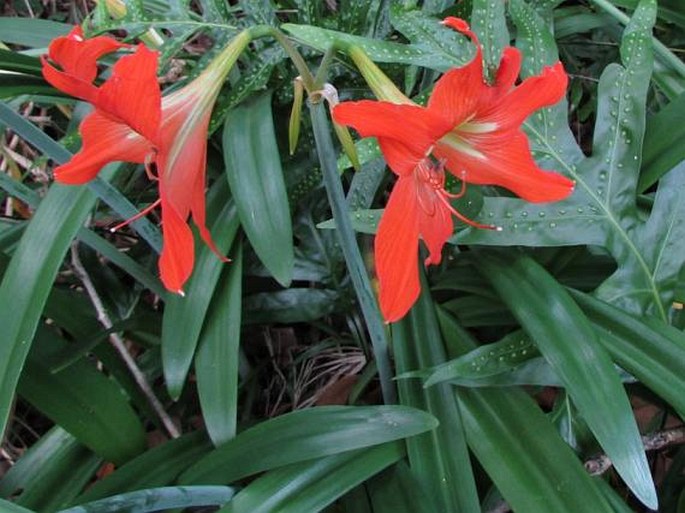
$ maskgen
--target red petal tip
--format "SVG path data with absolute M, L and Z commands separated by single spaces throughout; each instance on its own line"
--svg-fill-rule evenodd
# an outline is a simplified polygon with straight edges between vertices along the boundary
M 464 20 L 460 18 L 450 16 L 446 18 L 440 23 L 451 28 L 459 32 L 466 34 L 470 33 L 471 31 L 469 24 Z

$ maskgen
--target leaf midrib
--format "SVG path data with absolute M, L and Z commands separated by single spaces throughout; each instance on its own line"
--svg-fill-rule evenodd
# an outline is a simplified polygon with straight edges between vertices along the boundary
M 554 157 L 563 167 L 576 181 L 586 192 L 589 197 L 597 204 L 611 225 L 626 245 L 630 252 L 634 254 L 639 266 L 647 277 L 651 292 L 658 310 L 661 319 L 667 321 L 667 316 L 662 305 L 654 277 L 650 271 L 649 267 L 631 238 L 628 235 L 618 221 L 611 210 L 598 197 L 591 188 L 573 168 L 565 162 L 537 129 L 527 122 L 523 124 L 540 139 L 548 149 L 548 154 Z

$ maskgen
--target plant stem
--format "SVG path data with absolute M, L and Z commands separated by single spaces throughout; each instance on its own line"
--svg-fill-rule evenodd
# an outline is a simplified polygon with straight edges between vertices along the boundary
M 316 90 L 315 80 L 303 58 L 296 48 L 284 34 L 276 28 L 266 25 L 258 25 L 248 29 L 251 37 L 253 39 L 269 36 L 273 37 L 284 49 L 292 61 L 299 73 L 303 84 L 308 93 Z
M 180 432 L 164 409 L 139 367 L 128 351 L 124 341 L 117 333 L 113 333 L 108 336 L 111 343 L 122 359 L 140 389 L 159 418 L 170 437 L 175 438 L 180 437 Z M 97 313 L 97 320 L 108 330 L 112 328 L 113 324 L 104 306 L 91 279 L 81 261 L 78 252 L 78 243 L 74 242 L 71 247 L 71 262 L 74 272 L 82 283 Z
M 384 402 L 388 404 L 396 403 L 396 392 L 392 378 L 392 372 L 388 350 L 387 333 L 382 321 L 380 313 L 349 217 L 347 205 L 337 169 L 333 145 L 323 103 L 308 102 L 310 111 L 317 152 L 322 169 L 323 178 L 336 226 L 336 231 L 359 303 L 368 328 L 377 365 Z

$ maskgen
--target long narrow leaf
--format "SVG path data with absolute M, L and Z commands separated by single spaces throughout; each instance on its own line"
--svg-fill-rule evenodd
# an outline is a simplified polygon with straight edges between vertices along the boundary
M 273 124 L 271 109 L 271 93 L 266 93 L 233 109 L 224 125 L 223 142 L 226 175 L 236 204 L 243 228 L 257 255 L 276 280 L 284 286 L 288 286 L 292 278 L 294 255 L 290 210 Z
M 86 189 L 53 185 L 26 229 L 0 285 L 0 304 L 13 306 L 0 309 L 0 324 L 3 330 L 3 342 L 0 346 L 0 432 L 4 430 L 17 382 L 46 301 L 54 280 L 71 242 L 81 227 L 95 202 L 95 197 Z
M 173 487 L 153 488 L 114 496 L 60 511 L 59 513 L 105 513 L 121 511 L 134 511 L 141 513 L 177 508 L 185 508 L 205 506 L 221 506 L 230 500 L 235 493 L 232 488 L 223 486 L 175 486 Z
M 7 472 L 0 481 L 0 497 L 11 498 L 19 505 L 42 511 L 53 511 L 68 505 L 71 501 L 91 479 L 96 470 L 102 463 L 102 459 L 78 442 L 74 437 L 58 426 L 55 426 L 25 452 L 21 457 Z M 64 475 L 69 475 L 69 480 L 64 479 Z
M 629 401 L 608 354 L 600 345 L 591 324 L 563 287 L 530 257 L 518 256 L 511 264 L 491 255 L 481 254 L 479 266 L 537 346 L 565 384 L 566 389 L 601 445 L 615 464 L 615 468 L 638 498 L 652 509 L 657 507 L 656 493 L 639 434 Z
M 350 223 L 347 206 L 339 176 L 328 122 L 323 104 L 311 104 L 310 110 L 317 150 L 324 177 L 324 182 L 333 213 L 342 250 L 349 269 L 351 277 L 370 335 L 377 364 L 384 399 L 386 403 L 394 403 L 396 395 L 392 381 L 392 373 L 389 361 L 387 335 L 381 319 L 381 315 Z
M 230 504 L 220 510 L 221 513 L 298 513 L 319 511 L 347 491 L 401 458 L 403 454 L 401 445 L 397 443 L 390 443 L 364 450 L 335 455 L 310 462 L 296 464 L 267 473 L 240 492 Z
M 172 295 L 167 299 L 162 326 L 162 361 L 167 388 L 171 397 L 176 400 L 180 396 L 199 341 L 206 315 L 224 264 L 205 244 L 195 244 L 198 248 L 194 273 L 185 288 L 185 296 Z M 215 217 L 212 227 L 212 233 L 219 251 L 226 253 L 230 247 L 238 228 L 238 218 L 235 206 L 232 201 L 225 202 L 226 185 L 222 181 L 216 183 L 209 196 L 208 219 Z M 212 211 L 219 210 L 218 215 L 213 216 Z
M 425 412 L 404 406 L 332 407 L 313 408 L 287 414 L 259 424 L 243 432 L 208 455 L 181 476 L 180 482 L 184 484 L 217 484 L 230 483 L 239 478 L 287 464 L 375 445 L 415 435 L 435 428 L 437 424 L 435 418 Z
M 165 486 L 171 484 L 179 474 L 208 451 L 211 445 L 202 432 L 195 432 L 170 441 L 147 451 L 119 468 L 104 478 L 96 482 L 86 491 L 73 502 L 79 504 L 90 502 L 110 496 L 141 489 Z
M 403 385 L 401 399 L 404 404 L 418 407 L 422 405 L 441 422 L 436 430 L 413 438 L 407 441 L 411 469 L 434 502 L 438 511 L 480 512 L 480 508 L 460 414 L 451 386 L 445 383 L 424 390 L 418 379 Z M 424 292 L 406 319 L 393 325 L 394 345 L 399 371 L 415 370 L 407 367 L 413 361 L 417 368 L 428 368 L 445 362 L 446 358 L 441 334 L 435 316 L 435 312 L 429 293 Z M 423 279 L 422 290 L 428 291 L 427 283 Z
M 576 513 L 581 512 L 608 513 L 613 512 L 581 464 L 551 423 L 527 395 L 520 390 L 486 389 L 466 389 L 456 388 L 470 447 L 499 490 L 514 510 L 527 513 Z M 476 347 L 470 335 L 451 317 L 442 310 L 438 310 L 440 324 L 450 355 L 454 358 Z
M 48 365 L 51 356 L 64 347 L 64 343 L 45 328 L 38 331 L 35 342 L 18 385 L 19 394 L 74 436 L 82 443 L 107 460 L 119 464 L 126 462 L 145 448 L 145 434 L 142 424 L 115 382 L 108 379 L 88 362 L 82 360 L 55 374 L 50 373 Z
M 218 286 L 203 329 L 203 337 L 195 358 L 195 365 L 198 393 L 206 428 L 214 444 L 218 446 L 234 437 L 236 433 L 237 415 L 239 354 L 241 322 L 242 272 L 242 244 L 238 243 L 233 255 L 233 261 Z

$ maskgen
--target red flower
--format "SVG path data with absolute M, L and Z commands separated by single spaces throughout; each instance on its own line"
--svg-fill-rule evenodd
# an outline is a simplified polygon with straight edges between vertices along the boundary
M 43 75 L 53 86 L 94 106 L 94 111 L 85 118 L 80 127 L 83 143 L 81 150 L 68 162 L 55 169 L 55 180 L 68 184 L 81 184 L 94 178 L 102 167 L 111 161 L 126 161 L 145 164 L 148 175 L 159 183 L 160 199 L 140 214 L 143 215 L 160 203 L 162 212 L 163 247 L 159 262 L 161 278 L 167 289 L 180 294 L 192 271 L 194 258 L 194 238 L 186 220 L 191 215 L 205 242 L 218 254 L 205 223 L 205 171 L 207 131 L 211 109 L 226 74 L 237 57 L 245 38 L 235 38 L 240 44 L 228 48 L 194 82 L 162 99 L 156 75 L 158 54 L 139 44 L 133 54 L 120 58 L 113 67 L 111 77 L 99 87 L 93 84 L 97 71 L 97 59 L 103 55 L 128 46 L 103 36 L 85 40 L 78 26 L 68 36 L 58 38 L 49 45 L 48 58 L 43 57 Z M 61 69 L 54 67 L 49 61 L 56 63 Z
M 372 101 L 344 102 L 334 108 L 333 117 L 340 124 L 352 126 L 364 137 L 375 136 L 389 166 L 399 177 L 378 228 L 375 244 L 375 259 L 380 285 L 380 309 L 388 323 L 402 318 L 418 297 L 417 248 L 420 235 L 431 253 L 425 263 L 440 263 L 442 247 L 452 233 L 452 215 L 480 228 L 493 228 L 464 219 L 448 202 L 444 186 L 443 166 L 455 176 L 468 183 L 500 185 L 531 202 L 557 201 L 565 198 L 573 192 L 574 182 L 560 174 L 540 169 L 532 158 L 527 138 L 521 128 L 523 121 L 535 110 L 558 102 L 565 94 L 568 79 L 560 62 L 544 69 L 540 75 L 523 80 L 518 86 L 514 86 L 521 64 L 520 52 L 512 47 L 506 47 L 493 85 L 484 83 L 481 50 L 477 39 L 464 20 L 448 17 L 443 23 L 469 36 L 477 46 L 476 57 L 464 67 L 448 71 L 438 80 L 426 107 L 418 106 L 406 98 L 393 96 L 391 101 Z M 437 166 L 431 155 L 440 162 Z

